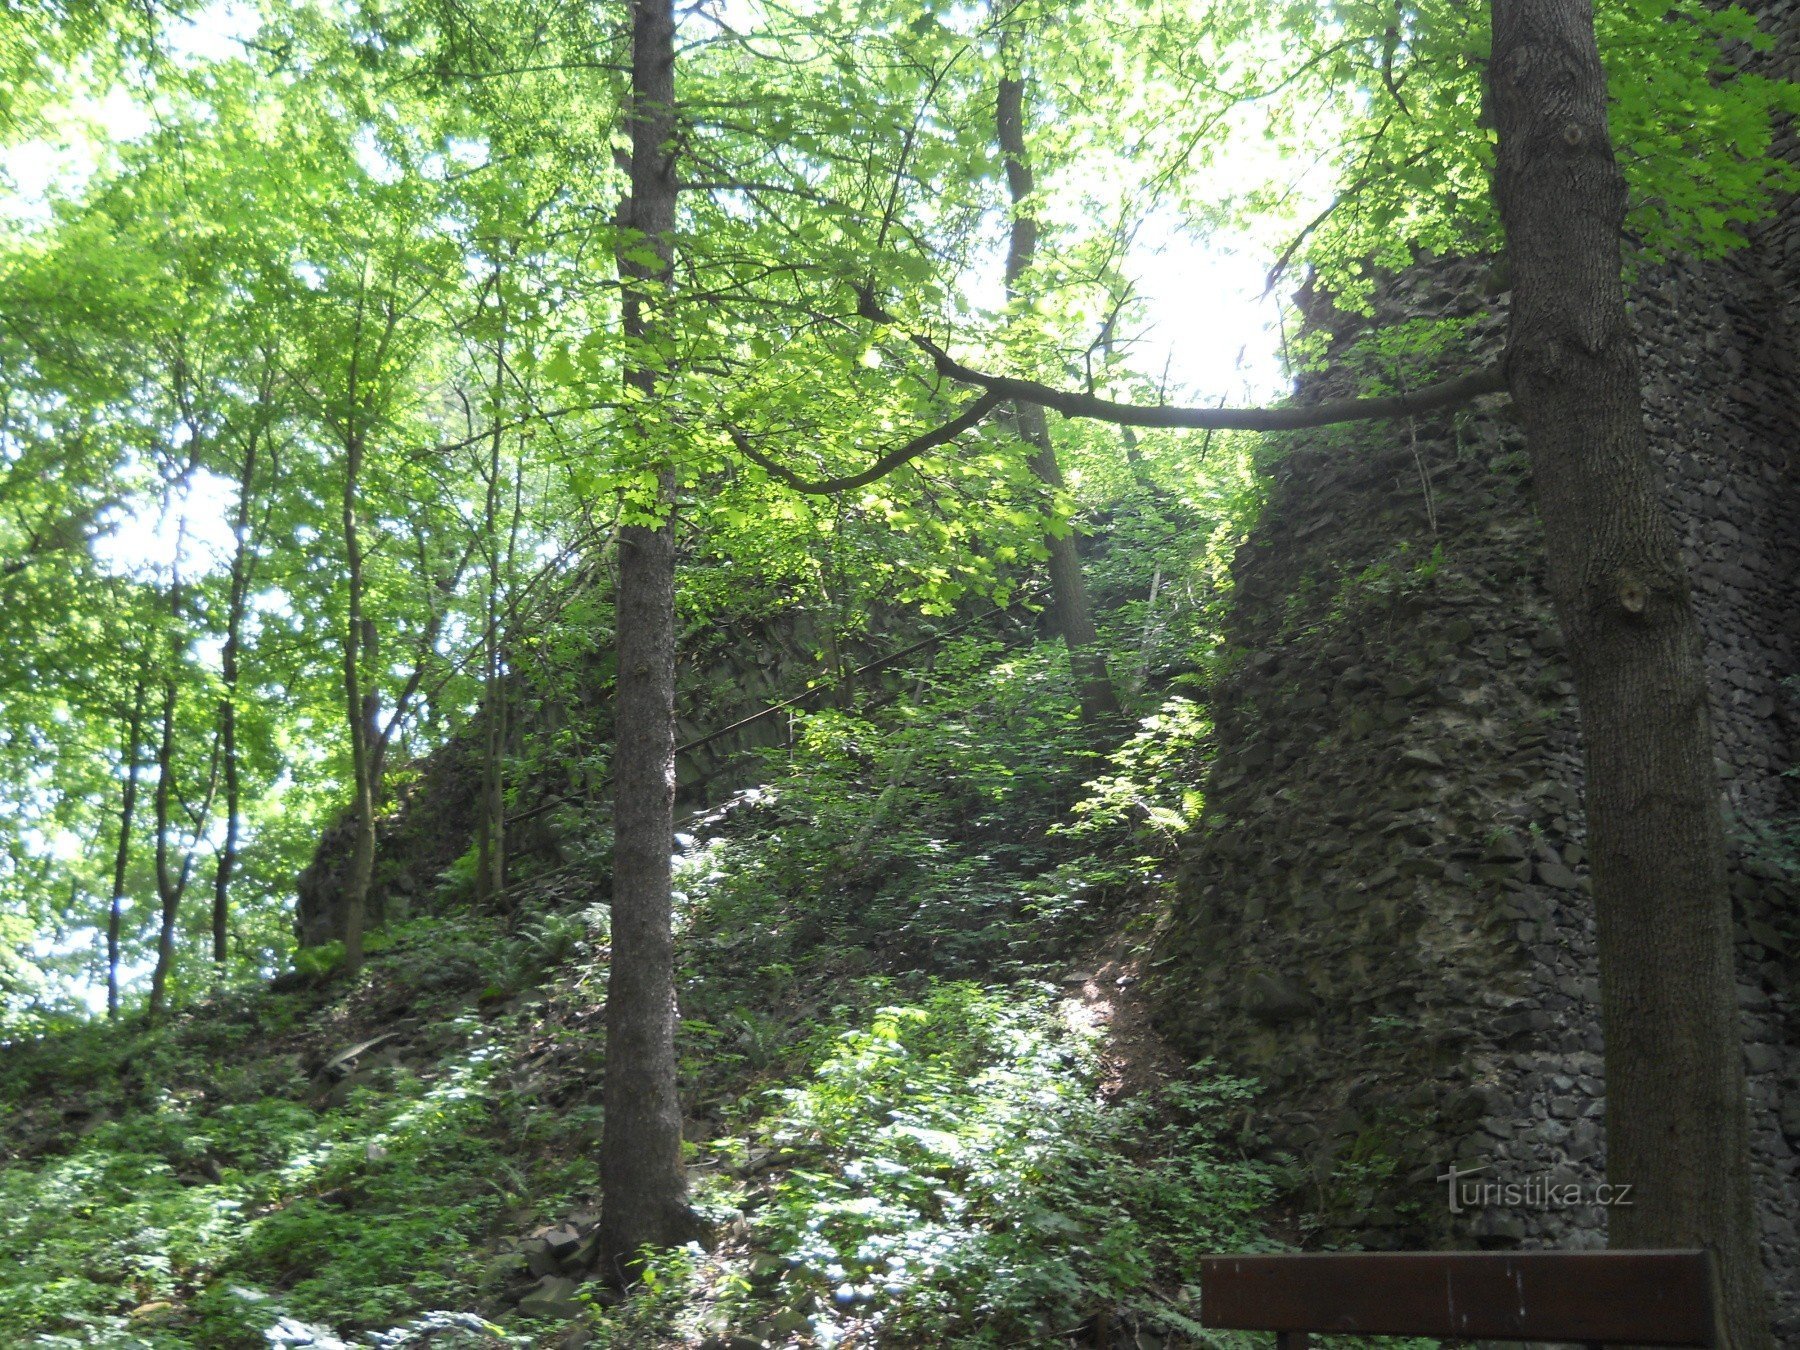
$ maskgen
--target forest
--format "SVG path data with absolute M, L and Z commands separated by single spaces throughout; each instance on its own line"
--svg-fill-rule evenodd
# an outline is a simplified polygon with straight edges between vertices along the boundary
M 1252 1347 L 1269 1339 L 1207 1319 L 1198 1272 L 1205 1256 L 1440 1249 L 1700 1250 L 1716 1283 L 1717 1346 L 1800 1346 L 1800 635 L 1799 8 L 1785 0 L 1073 0 L 0 0 L 0 1343 L 25 1346 L 909 1346 Z M 1503 1157 L 1636 1196 L 1583 1216 L 1462 1218 L 1455 1179 Z

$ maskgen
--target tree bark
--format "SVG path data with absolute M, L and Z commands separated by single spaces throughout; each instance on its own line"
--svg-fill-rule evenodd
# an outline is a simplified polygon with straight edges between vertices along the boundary
M 354 825 L 352 852 L 343 892 L 345 917 L 342 974 L 354 980 L 363 966 L 368 896 L 372 879 L 375 847 L 375 747 L 371 731 L 373 691 L 365 689 L 363 648 L 372 644 L 373 628 L 363 613 L 364 593 L 363 558 L 357 508 L 361 472 L 366 448 L 359 416 L 361 359 L 367 303 L 367 277 L 357 295 L 357 307 L 347 373 L 344 431 L 345 463 L 341 502 L 341 521 L 345 552 L 348 598 L 342 657 L 344 703 L 352 755 L 352 806 Z
M 174 741 L 179 702 L 177 681 L 171 674 L 164 679 L 161 733 L 157 753 L 158 778 L 154 798 L 155 831 L 155 878 L 159 901 L 159 920 L 156 963 L 153 970 L 148 1009 L 149 1020 L 155 1021 L 163 1010 L 174 959 L 174 943 L 180 903 L 188 875 L 185 860 L 178 878 L 171 864 L 171 848 Z
M 497 274 L 495 280 L 501 329 L 495 348 L 494 425 L 490 441 L 486 478 L 484 530 L 487 574 L 483 643 L 484 668 L 481 809 L 478 826 L 478 899 L 491 900 L 505 890 L 506 861 L 503 762 L 506 728 L 505 686 L 500 652 L 502 565 L 499 519 L 502 434 L 499 412 L 506 372 L 504 334 L 506 311 L 501 277 Z
M 1116 719 L 1120 711 L 1104 654 L 1097 647 L 1097 636 L 1079 557 L 1076 533 L 1072 526 L 1066 533 L 1046 535 L 1054 628 L 1067 647 L 1084 723 L 1091 727 Z M 1038 227 L 1028 200 L 1034 186 L 1024 135 L 1024 81 L 1022 75 L 1003 74 L 999 84 L 996 109 L 997 131 L 1013 212 L 1005 270 L 1005 286 L 1009 301 L 1018 299 L 1023 278 L 1035 259 Z M 1021 402 L 1014 404 L 1014 421 L 1020 437 L 1030 448 L 1029 466 L 1053 503 L 1064 489 L 1064 481 L 1048 428 L 1046 412 L 1040 404 Z M 1009 43 L 1003 38 L 1001 56 L 1005 60 Z
M 222 694 L 219 711 L 219 731 L 225 789 L 225 837 L 218 856 L 214 879 L 212 911 L 212 954 L 216 978 L 223 980 L 228 954 L 229 894 L 239 851 L 241 788 L 236 732 L 236 716 L 243 621 L 245 617 L 251 557 L 251 524 L 252 494 L 257 465 L 257 430 L 250 430 L 240 468 L 234 534 L 236 540 L 230 572 L 226 634 L 221 657 Z
M 642 1247 L 676 1245 L 696 1235 L 697 1223 L 688 1203 L 676 1078 L 671 876 L 674 786 L 675 542 L 673 528 L 673 477 L 641 424 L 634 440 L 658 468 L 660 524 L 627 524 L 620 532 L 620 566 L 616 613 L 618 656 L 615 695 L 615 841 L 601 1173 L 602 1208 L 598 1253 L 606 1273 L 623 1282 Z M 625 333 L 638 350 L 650 350 L 665 319 L 657 312 L 671 285 L 675 212 L 674 18 L 670 0 L 634 0 L 632 90 L 629 112 L 631 196 L 623 214 L 626 232 L 621 253 Z M 649 405 L 656 395 L 657 373 L 647 362 L 629 369 L 625 382 Z M 644 249 L 654 254 L 654 266 L 641 261 Z
M 348 573 L 349 601 L 344 641 L 343 668 L 345 706 L 352 751 L 352 809 L 355 823 L 351 859 L 344 887 L 345 918 L 343 972 L 348 978 L 358 975 L 363 964 L 368 894 L 373 873 L 375 800 L 372 779 L 372 748 L 369 731 L 368 700 L 362 680 L 362 646 L 369 629 L 362 612 L 363 594 L 362 556 L 357 525 L 356 496 L 362 457 L 361 438 L 353 436 L 349 441 L 342 505 L 342 514 Z
M 1622 286 L 1620 236 L 1626 193 L 1608 138 L 1605 83 L 1588 0 L 1494 0 L 1490 95 L 1498 136 L 1496 192 L 1514 284 L 1506 370 L 1527 438 L 1547 552 L 1549 586 L 1574 666 L 1586 760 L 1586 803 L 1604 1024 L 1608 1180 L 1632 1186 L 1633 1204 L 1609 1211 L 1609 1241 L 1620 1247 L 1707 1247 L 1719 1261 L 1731 1345 L 1771 1346 L 1751 1182 L 1741 1034 L 1733 968 L 1733 926 L 1701 642 L 1672 522 L 1661 498 L 1644 431 L 1639 356 Z
M 147 682 L 140 674 L 135 686 L 132 709 L 127 719 L 123 744 L 126 776 L 122 791 L 119 835 L 115 854 L 107 933 L 107 1006 L 109 1019 L 117 1017 L 120 1003 L 119 970 L 121 955 L 122 919 L 134 815 L 140 777 L 139 753 Z

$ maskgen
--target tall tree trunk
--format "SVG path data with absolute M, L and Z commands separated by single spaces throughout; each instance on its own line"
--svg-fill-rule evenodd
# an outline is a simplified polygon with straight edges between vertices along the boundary
M 157 951 L 149 999 L 148 1016 L 153 1022 L 160 1016 L 166 1001 L 168 980 L 172 972 L 179 907 L 186 880 L 187 864 L 184 860 L 179 879 L 171 862 L 173 767 L 176 719 L 179 706 L 178 684 L 172 674 L 164 679 L 161 732 L 157 755 L 158 780 L 154 797 L 155 831 L 155 876 L 159 902 L 159 919 Z
M 494 277 L 501 330 L 495 349 L 494 424 L 490 442 L 486 481 L 484 528 L 487 576 L 484 634 L 483 740 L 481 806 L 478 824 L 478 865 L 477 896 L 485 900 L 499 895 L 505 888 L 505 838 L 503 760 L 505 740 L 505 692 L 500 651 L 502 568 L 502 552 L 499 534 L 502 435 L 499 411 L 506 372 L 504 338 L 506 311 L 500 275 Z
M 1586 801 L 1605 1040 L 1608 1180 L 1631 1185 L 1634 1204 L 1609 1211 L 1609 1240 L 1620 1247 L 1706 1246 L 1719 1260 L 1731 1343 L 1739 1348 L 1771 1345 L 1750 1176 L 1745 1088 L 1721 814 L 1700 638 L 1672 523 L 1662 501 L 1645 437 L 1637 339 L 1624 304 L 1619 239 L 1626 193 L 1609 141 L 1605 84 L 1588 0 L 1494 0 L 1490 94 L 1498 135 L 1496 190 L 1513 282 L 1507 375 L 1527 436 L 1548 559 L 1549 585 L 1574 667 L 1586 757 Z
M 622 529 L 616 618 L 618 653 L 615 705 L 615 841 L 601 1175 L 600 1257 L 610 1275 L 623 1280 L 641 1247 L 677 1245 L 696 1234 L 681 1156 L 681 1116 L 677 1093 L 674 1041 L 676 1018 L 671 920 L 674 771 L 675 565 L 673 479 L 664 462 L 660 469 L 660 525 L 630 524 Z M 671 0 L 633 0 L 630 191 L 620 269 L 624 285 L 624 330 L 636 349 L 649 350 L 666 318 L 658 312 L 671 284 L 675 211 L 674 21 Z M 656 393 L 656 371 L 639 365 L 625 377 L 648 406 Z M 658 260 L 653 267 L 633 259 L 647 247 Z M 650 454 L 649 436 L 640 427 L 638 450 Z
M 361 359 L 367 308 L 367 277 L 358 293 L 352 347 L 348 361 L 344 431 L 345 463 L 341 503 L 341 516 L 348 590 L 342 666 L 344 704 L 352 754 L 352 806 L 354 829 L 351 858 L 343 889 L 345 951 L 341 970 L 348 979 L 359 975 L 363 964 L 368 897 L 374 865 L 376 800 L 374 786 L 376 748 L 371 731 L 371 706 L 375 701 L 374 691 L 364 687 L 365 649 L 375 635 L 363 612 L 364 594 L 363 557 L 357 510 L 359 487 L 366 446 L 359 416 Z M 372 652 L 366 657 L 369 670 L 375 669 Z
M 109 1018 L 117 1018 L 120 1003 L 119 970 L 121 955 L 122 921 L 134 815 L 140 777 L 140 747 L 147 683 L 141 674 L 136 682 L 132 707 L 126 723 L 123 748 L 126 777 L 122 790 L 118 842 L 115 854 L 107 933 L 107 1005 Z
M 154 797 L 155 837 L 155 879 L 159 901 L 157 957 L 153 972 L 148 1008 L 148 1019 L 155 1022 L 165 1007 L 168 983 L 173 969 L 179 909 L 191 871 L 192 849 L 186 850 L 178 875 L 172 866 L 171 843 L 176 726 L 180 703 L 179 681 L 183 588 L 180 568 L 188 523 L 183 515 L 178 526 L 169 592 L 170 639 L 165 654 L 167 665 L 164 677 L 161 729 L 156 760 L 158 775 Z
M 344 697 L 352 748 L 353 836 L 352 850 L 343 890 L 345 951 L 341 969 L 346 977 L 355 978 L 362 969 L 368 905 L 374 865 L 377 757 L 380 749 L 371 728 L 378 708 L 376 692 L 364 687 L 363 670 L 365 658 L 373 665 L 374 627 L 362 612 L 363 592 L 362 559 L 355 512 L 355 470 L 360 468 L 360 449 L 353 458 L 354 467 L 347 476 L 344 503 L 344 524 L 347 549 L 350 597 L 344 654 Z
M 1076 532 L 1072 529 L 1046 536 L 1054 627 L 1068 649 L 1084 722 L 1092 726 L 1115 719 L 1120 711 L 1104 654 L 1100 651 L 1079 557 Z M 1035 258 L 1037 225 L 1028 201 L 1034 182 L 1028 159 L 1024 128 L 1024 81 L 1021 75 L 1003 74 L 999 84 L 996 111 L 997 135 L 1014 212 L 1004 273 L 1008 300 L 1018 298 L 1022 280 Z M 1014 420 L 1021 439 L 1031 448 L 1029 466 L 1054 501 L 1065 487 L 1042 405 L 1015 403 Z M 1011 43 L 1003 38 L 1001 56 L 1006 61 Z
M 241 791 L 236 732 L 236 716 L 243 620 L 245 616 L 251 553 L 250 525 L 253 485 L 257 464 L 257 431 L 251 430 L 241 464 L 234 531 L 236 542 L 230 571 L 226 635 L 221 658 L 222 694 L 219 711 L 219 730 L 226 798 L 226 831 L 215 869 L 211 922 L 214 975 L 223 980 L 228 954 L 229 893 L 239 850 Z
M 236 744 L 235 705 L 235 665 L 234 661 L 228 668 L 226 678 L 228 693 L 222 702 L 220 728 L 226 795 L 226 833 L 218 855 L 214 879 L 211 920 L 213 960 L 216 978 L 223 981 L 228 957 L 229 937 L 229 895 L 239 850 L 240 783 Z

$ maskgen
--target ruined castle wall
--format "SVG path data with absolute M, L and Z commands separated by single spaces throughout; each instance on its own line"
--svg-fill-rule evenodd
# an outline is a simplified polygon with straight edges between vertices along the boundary
M 1318 1180 L 1313 1221 L 1370 1245 L 1590 1246 L 1605 1240 L 1602 1208 L 1484 1205 L 1452 1214 L 1440 1176 L 1452 1161 L 1488 1180 L 1597 1182 L 1604 1166 L 1602 1046 L 1582 815 L 1579 718 L 1542 576 L 1541 545 L 1521 439 L 1500 400 L 1405 424 L 1295 435 L 1276 448 L 1265 517 L 1237 559 L 1231 644 L 1243 654 L 1214 691 L 1218 747 L 1202 832 L 1186 859 L 1175 918 L 1160 940 L 1154 976 L 1169 1027 L 1187 1047 L 1256 1073 L 1265 1082 L 1272 1140 Z M 1755 832 L 1800 810 L 1790 766 L 1800 762 L 1800 699 L 1784 680 L 1800 670 L 1800 215 L 1791 205 L 1730 260 L 1651 270 L 1633 294 L 1645 360 L 1646 418 L 1688 560 L 1707 656 L 1724 802 L 1732 821 L 1740 983 L 1765 1255 L 1779 1298 L 1778 1343 L 1800 1343 L 1800 891 L 1755 842 Z M 1504 296 L 1484 301 L 1476 264 L 1436 262 L 1386 286 L 1373 325 L 1421 315 L 1463 315 L 1476 353 L 1496 354 L 1502 341 Z M 1800 4 L 1763 6 L 1784 40 L 1776 59 L 1791 77 L 1800 47 Z M 1320 310 L 1313 315 L 1345 357 L 1365 321 Z M 1350 392 L 1354 376 L 1338 374 L 1308 385 L 1307 398 Z

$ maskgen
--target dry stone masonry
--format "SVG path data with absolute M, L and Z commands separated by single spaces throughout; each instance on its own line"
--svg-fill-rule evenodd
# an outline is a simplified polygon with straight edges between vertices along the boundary
M 1605 1208 L 1589 1202 L 1602 1177 L 1604 1093 L 1591 903 L 1584 863 L 1579 720 L 1547 594 L 1524 448 L 1501 398 L 1411 423 L 1297 435 L 1275 449 L 1267 511 L 1234 565 L 1233 661 L 1214 689 L 1218 749 L 1202 829 L 1184 864 L 1175 916 L 1158 940 L 1154 983 L 1168 1028 L 1190 1050 L 1255 1073 L 1264 1082 L 1274 1149 L 1290 1154 L 1317 1184 L 1308 1221 L 1371 1246 L 1592 1246 L 1604 1242 Z M 1768 833 L 1800 812 L 1800 648 L 1800 214 L 1792 203 L 1729 260 L 1647 270 L 1633 296 L 1643 341 L 1647 422 L 1681 534 L 1705 637 L 1723 793 L 1734 841 L 1732 891 L 1739 918 L 1738 966 L 1765 1255 L 1778 1300 L 1777 1343 L 1800 1345 L 1800 882 L 1767 845 Z M 1330 337 L 1333 374 L 1304 382 L 1305 399 L 1353 393 L 1356 337 L 1412 317 L 1462 317 L 1473 352 L 1499 353 L 1505 307 L 1478 263 L 1434 261 L 1389 281 L 1371 321 L 1307 300 L 1308 320 Z M 1753 4 L 1780 42 L 1771 64 L 1790 79 L 1800 74 L 1800 4 Z M 1472 1204 L 1450 1203 L 1449 1166 L 1467 1171 Z M 1481 1183 L 1514 1184 L 1514 1197 L 1481 1195 Z

